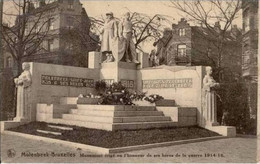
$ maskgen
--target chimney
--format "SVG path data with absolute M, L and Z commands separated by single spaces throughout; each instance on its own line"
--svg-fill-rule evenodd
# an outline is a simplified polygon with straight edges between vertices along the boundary
M 177 24 L 173 23 L 172 25 L 172 29 L 176 28 Z
M 182 23 L 186 24 L 187 22 L 188 21 L 184 18 L 180 18 L 182 19 L 178 22 L 179 24 Z
M 236 38 L 237 37 L 239 36 L 239 30 L 237 26 L 238 25 L 233 25 L 231 28 L 231 35 Z
M 45 0 L 39 0 L 39 7 L 41 7 L 45 5 L 46 5 L 46 4 Z
M 218 20 L 216 23 L 215 21 L 214 29 L 216 32 L 220 32 L 221 28 L 220 23 Z
M 34 4 L 32 2 L 28 2 L 28 4 L 26 8 L 27 8 L 26 12 L 29 13 L 33 10 L 35 9 Z
M 233 25 L 232 28 L 233 29 L 237 29 L 237 25 Z

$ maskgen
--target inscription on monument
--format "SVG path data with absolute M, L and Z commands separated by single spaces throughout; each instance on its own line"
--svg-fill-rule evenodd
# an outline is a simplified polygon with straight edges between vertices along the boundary
M 128 88 L 132 88 L 133 90 L 134 86 L 134 80 L 131 80 L 121 79 L 121 83 L 124 87 Z
M 105 79 L 101 80 L 103 81 L 108 85 L 112 85 L 114 83 L 114 79 Z
M 65 86 L 78 87 L 82 87 L 93 88 L 94 86 L 94 80 L 92 79 L 80 78 L 70 77 L 58 76 L 42 75 L 41 78 L 41 84 L 44 85 L 52 85 Z
M 142 81 L 142 85 L 144 89 L 157 88 L 191 88 L 192 86 L 192 78 L 184 78 L 182 79 L 165 79 L 149 80 L 144 80 Z

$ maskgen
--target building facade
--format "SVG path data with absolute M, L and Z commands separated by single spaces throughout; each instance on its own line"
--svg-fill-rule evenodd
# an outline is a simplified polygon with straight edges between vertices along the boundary
M 31 37 L 32 39 L 29 44 L 25 44 L 26 49 L 22 58 L 22 62 L 37 62 L 57 64 L 74 66 L 87 67 L 88 59 L 88 52 L 97 49 L 97 43 L 91 40 L 90 35 L 90 20 L 85 10 L 79 0 L 54 0 L 46 2 L 43 0 L 34 0 L 27 8 L 26 14 L 29 13 L 26 19 L 25 36 Z M 16 60 L 13 60 L 13 56 L 8 50 L 9 46 L 6 46 L 4 56 L 4 68 L 8 68 L 12 67 L 16 69 Z M 13 29 L 19 27 L 20 23 L 23 18 L 22 14 L 20 19 L 18 16 Z M 34 45 L 37 45 L 34 50 Z
M 4 59 L 2 53 L 3 55 L 2 46 L 2 42 L 3 42 L 1 38 L 0 40 L 0 55 L 1 53 L 0 58 L 0 72 L 2 72 L 3 68 Z M 1 0 L 0 3 L 0 22 L 2 26 L 3 21 L 3 0 Z M 0 27 L 0 36 L 2 32 L 2 27 L 1 25 Z
M 242 56 L 242 74 L 247 84 L 248 88 L 248 100 L 250 109 L 250 113 L 251 117 L 255 118 L 256 117 L 257 99 L 257 83 L 258 73 L 257 69 L 258 69 L 257 65 L 258 45 L 258 20 L 259 22 L 258 13 L 258 0 L 244 0 L 242 1 L 243 19 L 243 35 Z
M 241 33 L 237 26 L 233 26 L 231 30 L 227 32 L 226 36 L 223 42 L 222 54 L 223 55 L 219 56 L 217 47 L 218 41 L 216 39 L 219 35 L 218 31 L 220 31 L 220 24 L 216 21 L 214 28 L 214 32 L 208 30 L 207 28 L 198 26 L 191 26 L 183 17 L 177 24 L 173 24 L 170 31 L 164 33 L 163 37 L 156 43 L 157 47 L 157 53 L 160 57 L 158 58 L 164 58 L 164 63 L 159 64 L 174 65 L 200 65 L 217 67 L 220 63 L 220 67 L 224 68 L 221 74 L 221 79 L 225 79 L 225 81 L 229 81 L 229 77 L 239 77 L 241 74 Z

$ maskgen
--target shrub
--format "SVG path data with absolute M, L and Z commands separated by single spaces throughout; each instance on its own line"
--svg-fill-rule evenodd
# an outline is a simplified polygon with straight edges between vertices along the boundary
M 222 125 L 235 126 L 237 130 L 238 133 L 249 134 L 256 134 L 256 119 L 250 118 L 249 107 L 247 98 L 248 96 L 247 87 L 246 89 L 246 84 L 242 82 L 233 82 L 235 83 L 230 83 L 222 84 L 217 92 L 218 93 L 220 98 L 219 97 L 217 105 L 218 113 L 218 122 L 222 123 Z

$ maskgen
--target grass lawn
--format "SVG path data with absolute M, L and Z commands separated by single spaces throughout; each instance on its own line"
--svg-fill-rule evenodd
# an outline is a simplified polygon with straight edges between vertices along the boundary
M 31 122 L 31 123 L 14 128 L 9 130 L 12 131 L 19 132 L 29 134 L 58 139 L 63 140 L 85 144 L 90 145 L 108 148 L 113 148 L 129 146 L 148 144 L 172 141 L 191 139 L 215 136 L 219 136 L 219 134 L 197 126 L 188 127 L 160 128 L 141 130 L 129 130 L 107 131 L 103 130 L 91 129 L 80 127 L 74 126 L 62 125 L 60 126 L 72 127 L 75 129 L 71 131 L 67 130 L 61 130 L 48 127 L 47 125 L 61 125 L 59 124 L 51 124 L 43 122 Z M 37 129 L 41 130 L 45 130 L 55 132 L 61 132 L 62 134 L 61 136 L 57 136 L 50 134 L 43 134 L 36 131 Z

